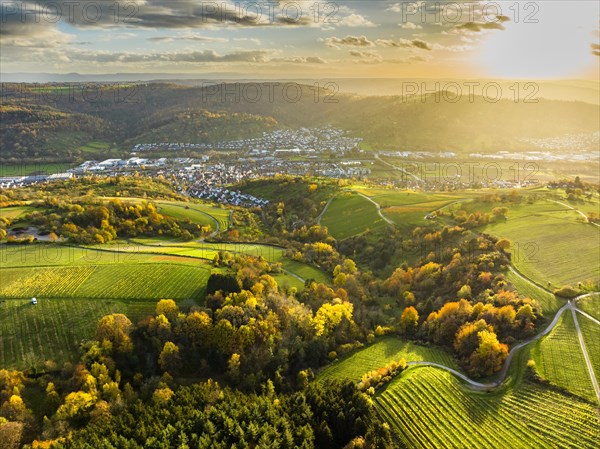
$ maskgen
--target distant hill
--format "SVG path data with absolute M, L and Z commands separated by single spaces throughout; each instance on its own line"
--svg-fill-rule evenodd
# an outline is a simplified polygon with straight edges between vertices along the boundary
M 280 85 L 271 92 L 264 86 L 260 99 L 249 94 L 258 84 L 229 84 L 225 93 L 214 87 L 185 86 L 163 83 L 150 83 L 137 85 L 110 84 L 102 86 L 103 94 L 97 101 L 85 101 L 77 95 L 72 98 L 39 95 L 40 85 L 20 92 L 3 103 L 0 112 L 0 160 L 4 162 L 21 158 L 54 161 L 74 160 L 86 157 L 77 149 L 87 143 L 99 140 L 114 143 L 125 151 L 134 143 L 160 141 L 204 143 L 254 137 L 260 133 L 282 127 L 296 128 L 332 125 L 364 138 L 369 147 L 376 149 L 400 149 L 434 151 L 477 152 L 516 151 L 534 148 L 522 142 L 522 138 L 546 138 L 571 134 L 596 132 L 600 118 L 598 107 L 588 103 L 539 99 L 538 104 L 503 100 L 493 103 L 482 97 L 463 97 L 454 102 L 452 94 L 431 94 L 425 97 L 406 98 L 401 96 L 362 96 L 332 92 L 303 85 L 299 94 L 294 86 L 284 95 Z M 46 89 L 60 90 L 61 86 L 53 85 Z

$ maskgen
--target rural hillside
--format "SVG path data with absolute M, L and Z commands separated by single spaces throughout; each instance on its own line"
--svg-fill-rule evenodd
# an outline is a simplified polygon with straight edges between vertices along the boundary
M 503 99 L 496 102 L 488 98 L 463 96 L 452 102 L 444 100 L 454 94 L 443 92 L 413 97 L 388 96 L 364 97 L 305 86 L 297 95 L 295 88 L 285 94 L 281 88 L 270 90 L 258 84 L 203 87 L 187 87 L 170 84 L 117 85 L 103 86 L 98 100 L 86 101 L 76 86 L 74 95 L 51 86 L 41 90 L 19 90 L 16 97 L 4 102 L 0 109 L 0 136 L 4 143 L 2 157 L 5 162 L 27 160 L 42 162 L 65 162 L 80 161 L 92 156 L 84 148 L 88 142 L 105 141 L 125 154 L 134 143 L 169 141 L 169 137 L 176 135 L 183 141 L 195 143 L 209 143 L 255 137 L 263 132 L 280 128 L 292 129 L 332 125 L 364 139 L 366 149 L 390 150 L 477 152 L 515 151 L 536 149 L 521 139 L 559 137 L 563 135 L 594 132 L 600 117 L 598 108 L 588 103 L 545 100 L 541 99 L 536 103 L 519 102 Z

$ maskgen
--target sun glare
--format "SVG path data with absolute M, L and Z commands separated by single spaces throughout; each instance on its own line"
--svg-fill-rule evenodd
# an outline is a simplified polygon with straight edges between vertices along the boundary
M 537 2 L 535 8 L 524 10 L 524 4 L 520 5 L 520 16 L 517 23 L 512 16 L 511 21 L 505 23 L 506 30 L 499 33 L 491 33 L 481 46 L 480 61 L 487 74 L 492 77 L 540 79 L 557 78 L 576 78 L 598 66 L 600 59 L 592 54 L 590 45 L 599 38 L 593 36 L 598 27 L 599 7 L 596 2 L 580 1 L 570 2 L 571 6 L 566 12 L 563 2 Z

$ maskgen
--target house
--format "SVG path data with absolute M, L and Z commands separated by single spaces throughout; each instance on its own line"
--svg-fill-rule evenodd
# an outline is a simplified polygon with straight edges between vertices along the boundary
M 31 302 L 34 306 L 35 305 L 37 304 L 37 300 L 34 296 L 31 300 Z

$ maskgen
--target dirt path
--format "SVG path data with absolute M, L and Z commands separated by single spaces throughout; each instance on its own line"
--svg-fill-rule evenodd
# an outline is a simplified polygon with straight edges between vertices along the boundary
M 548 200 L 550 201 L 561 205 L 576 212 L 584 218 L 586 223 L 590 224 L 597 227 L 600 227 L 600 225 L 596 223 L 590 222 L 587 216 L 582 212 L 574 207 L 571 206 L 565 203 L 555 200 Z
M 438 363 L 433 362 L 421 361 L 413 361 L 405 363 L 408 366 L 431 366 L 439 368 L 447 371 L 466 382 L 473 387 L 479 390 L 486 390 L 492 388 L 495 384 L 487 384 L 474 381 L 465 375 L 454 369 Z
M 317 218 L 316 221 L 318 225 L 321 225 L 321 220 L 323 216 L 326 212 L 330 205 L 333 200 L 337 197 L 337 193 L 334 195 L 328 200 L 323 209 Z
M 395 226 L 395 222 L 394 222 L 390 219 L 384 216 L 381 210 L 381 206 L 371 198 L 359 192 L 355 192 L 359 195 L 363 197 L 375 205 L 377 209 L 378 215 L 385 221 L 389 224 L 393 226 Z

